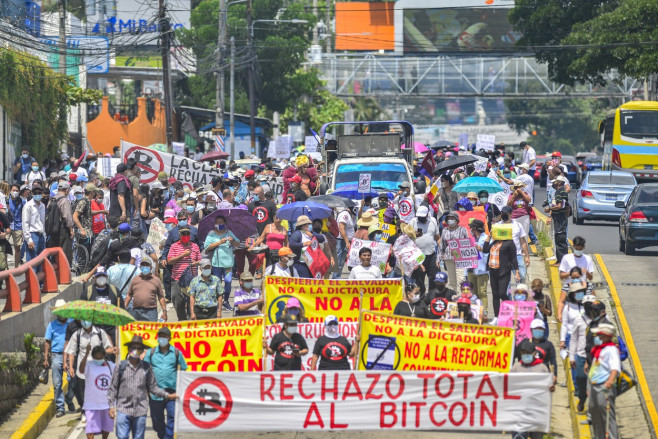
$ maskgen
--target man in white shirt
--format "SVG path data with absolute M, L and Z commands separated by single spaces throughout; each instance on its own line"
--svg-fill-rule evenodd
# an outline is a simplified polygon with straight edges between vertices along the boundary
M 586 274 L 588 280 L 591 281 L 593 277 L 593 273 L 595 269 L 592 257 L 584 254 L 586 240 L 583 237 L 577 236 L 573 238 L 573 253 L 570 253 L 563 256 L 559 266 L 560 279 L 565 279 L 569 277 L 571 269 L 578 265 Z
M 416 232 L 416 244 L 426 257 L 422 264 L 426 269 L 416 269 L 412 275 L 420 289 L 421 297 L 425 292 L 425 276 L 427 276 L 429 284 L 429 289 L 433 289 L 435 275 L 438 271 L 436 264 L 436 250 L 437 242 L 440 237 L 439 227 L 435 219 L 429 215 L 429 210 L 427 206 L 420 206 L 417 211 L 416 217 L 411 220 L 410 224 Z
M 352 239 L 355 233 L 354 224 L 351 213 L 346 207 L 338 213 L 336 220 L 339 226 L 339 235 L 337 239 L 337 267 L 332 276 L 333 279 L 340 279 L 341 277 L 343 268 L 348 255 Z
M 400 184 L 399 188 L 400 188 L 393 201 L 397 213 L 402 221 L 408 223 L 415 217 L 415 203 L 414 199 L 411 195 L 411 186 L 409 182 L 405 181 Z
M 369 280 L 382 279 L 382 275 L 379 267 L 371 265 L 371 258 L 372 252 L 370 248 L 363 247 L 359 251 L 359 258 L 362 264 L 354 267 L 350 273 L 349 279 L 365 280 Z
M 294 254 L 289 247 L 283 247 L 278 250 L 279 261 L 267 267 L 265 271 L 265 276 L 295 277 L 298 279 L 299 275 L 293 265 L 294 259 Z
M 28 185 L 31 189 L 35 180 L 41 180 L 45 185 L 46 179 L 45 173 L 40 170 L 39 164 L 35 159 L 31 165 L 31 170 L 27 173 L 23 175 L 23 182 Z
M 45 206 L 41 201 L 43 194 L 43 189 L 37 186 L 32 190 L 33 198 L 24 205 L 22 212 L 22 228 L 23 236 L 26 248 L 25 262 L 29 261 L 37 256 L 44 250 L 45 246 L 44 223 L 45 225 Z
M 523 150 L 522 164 L 527 164 L 529 171 L 533 171 L 530 173 L 534 174 L 536 167 L 536 152 L 527 142 L 523 141 L 520 143 L 520 147 L 524 149 Z
M 517 166 L 518 173 L 516 179 L 524 183 L 523 191 L 531 197 L 531 203 L 529 204 L 534 204 L 534 178 L 529 175 L 529 167 L 526 163 Z

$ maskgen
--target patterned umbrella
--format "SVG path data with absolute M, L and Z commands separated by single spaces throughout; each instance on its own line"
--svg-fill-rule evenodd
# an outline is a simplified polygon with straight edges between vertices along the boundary
M 116 326 L 121 326 L 135 321 L 132 315 L 120 308 L 111 304 L 80 300 L 70 302 L 63 306 L 56 308 L 52 313 L 58 316 L 80 320 L 90 321 L 94 324 Z

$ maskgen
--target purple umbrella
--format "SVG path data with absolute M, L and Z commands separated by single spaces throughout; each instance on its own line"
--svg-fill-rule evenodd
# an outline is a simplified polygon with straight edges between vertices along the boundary
M 416 141 L 415 143 L 414 141 L 414 152 L 417 153 L 427 152 L 428 150 L 427 146 L 425 145 L 421 142 Z M 403 144 L 401 148 L 404 149 L 406 148 L 406 145 Z
M 215 218 L 219 216 L 225 216 L 227 227 L 240 241 L 244 241 L 248 238 L 258 232 L 256 226 L 257 220 L 248 210 L 237 208 L 232 209 L 220 209 L 203 218 L 198 225 L 198 236 L 199 242 L 203 243 L 209 232 L 214 229 L 215 223 Z

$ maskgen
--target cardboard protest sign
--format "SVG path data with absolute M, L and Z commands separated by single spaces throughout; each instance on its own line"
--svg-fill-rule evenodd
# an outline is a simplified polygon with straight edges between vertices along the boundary
M 474 239 L 471 237 L 467 239 L 452 239 L 447 241 L 450 252 L 455 263 L 455 267 L 458 269 L 463 269 L 476 268 L 478 264 L 478 256 L 479 256 Z
M 302 257 L 304 260 L 314 278 L 321 279 L 330 267 L 330 263 L 319 243 L 316 238 L 313 238 L 310 245 L 306 247 L 304 252 L 302 253 Z
M 178 155 L 158 151 L 122 141 L 121 146 L 122 156 L 124 164 L 130 158 L 134 158 L 141 171 L 140 184 L 153 184 L 157 179 L 158 173 L 164 171 L 170 177 L 172 177 L 181 182 L 187 187 L 192 188 L 193 183 L 198 182 L 205 186 L 207 184 L 211 184 L 213 177 L 224 175 L 220 170 L 205 163 L 200 162 Z
M 400 235 L 393 246 L 393 251 L 397 259 L 403 270 L 404 274 L 410 276 L 413 271 L 425 260 L 425 256 L 415 243 L 406 235 Z
M 179 372 L 175 413 L 176 432 L 209 433 L 220 434 L 224 432 L 244 431 L 247 437 L 255 432 L 286 431 L 298 432 L 336 430 L 443 430 L 447 431 L 462 430 L 466 435 L 475 431 L 525 431 L 548 432 L 550 427 L 552 374 L 546 373 L 525 373 L 505 374 L 482 372 L 402 372 L 372 369 L 369 373 L 345 371 L 226 373 Z
M 311 362 L 313 354 L 313 349 L 318 338 L 324 335 L 324 322 L 318 322 L 316 323 L 302 323 L 298 324 L 298 333 L 304 337 L 309 350 L 308 354 L 302 356 L 302 370 L 311 370 Z M 340 334 L 350 340 L 355 339 L 358 334 L 358 322 L 342 322 L 339 326 Z M 266 339 L 269 346 L 273 336 L 282 331 L 282 325 L 276 324 L 266 326 Z M 267 356 L 266 366 L 266 370 L 274 370 L 274 356 Z M 352 368 L 354 368 L 354 360 L 352 357 L 350 361 Z
M 495 135 L 477 134 L 476 150 L 478 151 L 482 150 L 487 151 L 494 151 L 495 145 Z
M 485 226 L 485 231 L 488 235 L 489 230 L 488 227 L 488 221 L 486 212 L 479 206 L 477 206 L 481 208 L 470 211 L 458 211 L 459 219 L 459 225 L 463 227 L 467 230 L 469 236 L 472 236 L 469 226 L 472 220 L 477 219 L 483 222 Z
M 379 221 L 378 226 L 383 233 L 382 238 L 383 241 L 385 241 L 391 236 L 395 235 L 396 231 L 396 226 L 391 224 L 383 223 L 385 222 Z
M 393 308 L 402 297 L 402 279 L 388 279 L 363 281 L 357 280 L 329 280 L 266 276 L 263 285 L 266 301 L 264 309 L 266 313 L 266 324 L 274 324 L 281 315 L 289 298 L 294 297 L 299 300 L 307 318 L 312 322 L 323 322 L 326 315 L 331 314 L 335 315 L 339 321 L 358 321 L 360 309 L 375 310 L 392 314 Z M 363 294 L 363 304 L 360 303 L 361 290 Z
M 509 372 L 513 361 L 514 331 L 508 328 L 474 325 L 436 320 L 428 320 L 389 315 L 365 310 L 362 315 L 358 366 L 360 370 L 386 369 L 393 370 L 445 370 Z
M 535 313 L 537 308 L 536 302 L 532 301 L 502 301 L 500 307 L 498 319 L 498 325 L 503 327 L 514 328 L 516 331 L 516 344 L 520 343 L 523 339 L 527 338 L 531 339 L 532 335 L 530 327 L 532 321 L 535 317 Z
M 371 191 L 371 184 L 372 174 L 368 173 L 362 173 L 364 174 L 359 174 L 358 185 L 358 193 L 361 194 L 366 193 L 364 194 L 369 194 Z
M 131 340 L 134 335 L 140 335 L 147 346 L 152 347 L 157 347 L 157 331 L 162 327 L 168 327 L 172 333 L 171 344 L 180 351 L 187 363 L 189 371 L 258 371 L 262 369 L 263 316 L 249 317 L 188 321 L 172 323 L 148 322 L 135 322 L 122 326 L 120 332 L 120 358 L 125 358 L 128 353 L 125 344 Z
M 158 257 L 160 256 L 160 245 L 163 244 L 166 239 L 167 235 L 167 230 L 164 223 L 158 218 L 156 217 L 151 220 L 149 230 L 149 234 L 147 238 L 147 242 L 153 246 L 155 250 Z
M 362 247 L 370 248 L 372 252 L 371 260 L 371 264 L 379 267 L 380 271 L 384 273 L 391 248 L 391 245 L 386 243 L 371 241 L 357 239 L 353 239 L 348 256 L 347 263 L 348 267 L 353 267 L 360 265 L 359 252 Z

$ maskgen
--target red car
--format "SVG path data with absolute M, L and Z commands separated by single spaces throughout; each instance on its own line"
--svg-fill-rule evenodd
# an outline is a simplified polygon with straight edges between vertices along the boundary
M 541 180 L 541 171 L 545 162 L 549 159 L 549 157 L 545 155 L 541 155 L 543 156 L 537 156 L 536 159 L 536 164 L 535 162 L 536 169 L 533 176 L 535 182 L 540 182 Z

